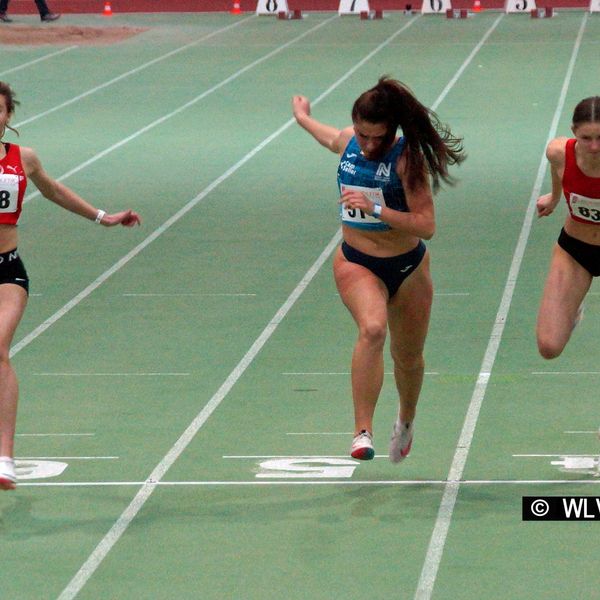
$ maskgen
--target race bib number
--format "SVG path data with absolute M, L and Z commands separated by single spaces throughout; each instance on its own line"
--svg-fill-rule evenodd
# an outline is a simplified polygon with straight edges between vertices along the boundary
M 570 206 L 572 215 L 580 220 L 583 220 L 590 223 L 600 224 L 600 199 L 596 198 L 590 198 L 573 193 L 570 194 Z
M 18 203 L 19 180 L 19 176 L 14 174 L 0 174 L 0 213 L 13 213 L 17 211 Z
M 342 205 L 341 213 L 343 222 L 359 223 L 364 224 L 371 223 L 373 224 L 382 222 L 378 219 L 358 209 L 348 209 Z M 383 207 L 387 206 L 383 195 L 383 190 L 380 188 L 371 188 L 360 186 L 341 184 L 341 189 L 342 195 L 346 190 L 357 191 L 366 195 L 368 199 L 375 203 L 379 204 Z

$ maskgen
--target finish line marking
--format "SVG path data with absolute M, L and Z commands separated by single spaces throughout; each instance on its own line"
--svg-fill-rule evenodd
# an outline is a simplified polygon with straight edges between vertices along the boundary
M 260 486 L 271 485 L 275 486 L 298 485 L 306 486 L 315 485 L 355 486 L 359 485 L 366 486 L 408 486 L 421 485 L 441 486 L 451 483 L 459 483 L 463 485 L 542 485 L 600 484 L 600 479 L 568 479 L 566 480 L 464 480 L 453 482 L 446 480 L 378 480 L 334 481 L 313 480 L 301 481 L 296 480 L 284 481 L 267 481 L 261 480 L 253 481 L 155 481 L 151 482 L 143 481 L 89 482 L 19 483 L 17 487 L 90 487 L 141 486 L 150 483 L 155 487 L 186 486 L 207 487 L 212 486 L 219 487 Z

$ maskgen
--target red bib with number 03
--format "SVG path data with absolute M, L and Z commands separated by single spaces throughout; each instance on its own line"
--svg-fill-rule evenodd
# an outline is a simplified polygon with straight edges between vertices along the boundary
M 600 225 L 600 178 L 586 176 L 577 165 L 575 151 L 576 139 L 569 139 L 566 144 L 565 153 L 565 167 L 562 182 L 563 190 L 571 217 L 576 221 L 591 224 Z
M 0 224 L 5 224 L 16 225 L 19 219 L 21 213 L 23 200 L 27 184 L 26 176 L 21 161 L 21 154 L 19 146 L 14 144 L 5 144 L 6 156 L 0 160 Z

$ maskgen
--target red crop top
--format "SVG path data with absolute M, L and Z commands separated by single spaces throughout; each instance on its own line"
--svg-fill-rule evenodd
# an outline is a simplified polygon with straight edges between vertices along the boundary
M 562 181 L 563 190 L 571 217 L 576 221 L 591 224 L 600 225 L 600 178 L 586 176 L 576 164 L 575 147 L 576 139 L 569 139 L 566 144 L 565 153 L 565 166 Z
M 16 225 L 19 219 L 21 213 L 23 200 L 27 184 L 27 179 L 22 165 L 20 148 L 18 145 L 5 143 L 6 155 L 3 159 L 0 159 L 0 224 L 7 224 Z

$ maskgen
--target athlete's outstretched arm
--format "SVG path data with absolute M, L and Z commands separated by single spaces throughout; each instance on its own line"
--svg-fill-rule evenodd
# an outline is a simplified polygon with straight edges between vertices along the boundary
M 329 125 L 324 124 L 311 117 L 310 102 L 305 96 L 298 95 L 293 97 L 292 101 L 293 113 L 298 124 L 314 137 L 319 143 L 334 153 L 339 154 L 343 151 L 349 139 L 349 135 L 345 135 L 345 130 L 341 130 Z
M 44 170 L 35 152 L 30 148 L 21 147 L 23 163 L 28 177 L 33 182 L 44 197 L 64 208 L 76 214 L 106 226 L 121 225 L 128 227 L 141 223 L 140 215 L 130 209 L 111 214 L 106 213 L 95 208 L 72 190 L 66 186 L 50 177 Z

